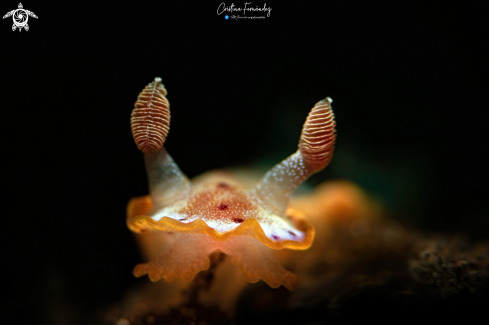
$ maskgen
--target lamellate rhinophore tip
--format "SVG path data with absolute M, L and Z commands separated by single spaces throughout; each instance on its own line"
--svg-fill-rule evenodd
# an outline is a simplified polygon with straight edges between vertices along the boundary
M 141 92 L 138 97 L 131 115 L 131 126 L 133 137 L 138 148 L 145 153 L 152 153 L 161 149 L 165 141 L 169 131 L 170 117 L 169 103 L 166 97 L 167 92 L 161 81 L 161 77 L 156 77 L 153 82 L 149 83 Z
M 314 172 L 318 172 L 328 165 L 332 158 L 336 136 L 335 127 L 334 114 L 331 107 L 332 99 L 328 97 L 317 103 L 310 112 L 303 127 L 299 145 L 299 149 L 307 166 Z

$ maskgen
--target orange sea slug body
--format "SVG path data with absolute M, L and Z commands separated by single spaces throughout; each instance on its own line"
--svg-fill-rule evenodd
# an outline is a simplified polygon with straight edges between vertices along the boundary
M 144 251 L 150 262 L 137 265 L 133 272 L 137 276 L 148 274 L 151 280 L 156 281 L 162 278 L 170 280 L 177 276 L 189 281 L 200 271 L 209 268 L 209 253 L 220 251 L 232 257 L 232 262 L 240 267 L 247 281 L 256 282 L 261 279 L 272 287 L 283 285 L 292 290 L 298 277 L 282 267 L 271 255 L 273 249 L 306 249 L 311 246 L 314 235 L 314 229 L 300 212 L 287 207 L 290 196 L 298 185 L 313 173 L 323 169 L 331 160 L 335 138 L 334 122 L 331 107 L 331 100 L 328 98 L 316 104 L 305 123 L 298 151 L 274 167 L 252 188 L 245 188 L 229 174 L 222 172 L 211 172 L 203 175 L 190 182 L 163 147 L 164 138 L 156 137 L 158 141 L 145 138 L 141 128 L 133 133 L 137 145 L 144 152 L 150 190 L 150 196 L 132 199 L 129 204 L 127 222 L 130 229 L 140 234 Z M 168 103 L 164 96 L 139 96 L 133 116 L 146 116 L 153 106 L 152 100 Z M 156 134 L 168 134 L 169 106 L 160 105 L 160 116 L 168 116 L 168 123 L 159 126 L 165 130 Z M 150 89 L 164 89 L 159 77 L 142 91 Z

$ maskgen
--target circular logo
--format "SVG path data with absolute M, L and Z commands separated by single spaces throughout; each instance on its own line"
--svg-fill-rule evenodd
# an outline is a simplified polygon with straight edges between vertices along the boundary
M 28 16 L 25 10 L 21 9 L 17 9 L 13 15 L 13 19 L 14 23 L 17 27 L 22 27 L 26 25 L 28 20 Z
M 4 19 L 10 17 L 11 15 L 13 20 L 12 31 L 14 31 L 18 28 L 19 32 L 24 28 L 27 32 L 29 29 L 29 27 L 27 23 L 28 21 L 29 16 L 38 19 L 37 15 L 31 11 L 23 9 L 23 5 L 19 2 L 18 8 L 10 11 L 5 14 L 2 18 Z

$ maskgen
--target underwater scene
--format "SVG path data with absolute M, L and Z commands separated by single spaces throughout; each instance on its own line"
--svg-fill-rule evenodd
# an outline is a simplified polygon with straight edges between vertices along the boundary
M 454 4 L 384 2 L 212 1 L 181 0 L 114 3 L 5 2 L 2 6 L 1 40 L 2 178 L 4 207 L 2 244 L 3 270 L 1 324 L 323 324 L 431 322 L 464 323 L 484 322 L 489 296 L 489 178 L 486 149 L 489 137 L 487 125 L 489 5 L 476 1 Z

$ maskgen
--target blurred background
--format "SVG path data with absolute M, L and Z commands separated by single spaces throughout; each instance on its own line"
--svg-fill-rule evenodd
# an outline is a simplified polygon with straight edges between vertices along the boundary
M 137 248 L 124 219 L 128 199 L 148 193 L 143 157 L 132 140 L 129 117 L 138 93 L 157 76 L 162 76 L 171 106 L 171 129 L 165 146 L 189 178 L 211 169 L 233 166 L 271 166 L 296 151 L 303 122 L 315 103 L 327 96 L 333 97 L 338 137 L 332 165 L 309 180 L 311 185 L 336 178 L 354 181 L 384 204 L 387 215 L 407 226 L 424 231 L 466 233 L 473 242 L 487 238 L 489 230 L 486 151 L 489 132 L 487 127 L 489 2 L 465 1 L 463 5 L 410 2 L 366 2 L 362 1 L 310 3 L 285 1 L 265 2 L 272 9 L 269 18 L 257 20 L 227 20 L 216 12 L 221 1 L 183 1 L 98 2 L 23 1 L 24 8 L 33 11 L 39 18 L 29 18 L 30 31 L 11 32 L 12 18 L 2 19 L 0 27 L 1 51 L 2 201 L 7 208 L 3 215 L 2 257 L 4 274 L 2 319 L 7 323 L 92 323 L 101 321 L 100 311 L 121 298 L 128 287 L 139 281 L 132 276 L 132 269 L 139 260 Z M 18 1 L 1 1 L 1 15 L 18 7 Z M 252 1 L 252 6 L 263 6 L 263 1 Z

